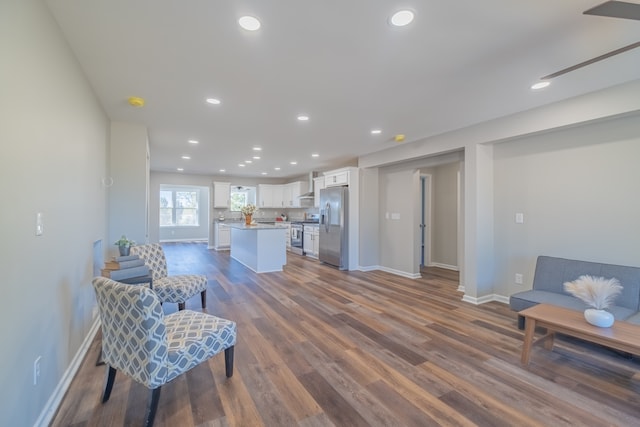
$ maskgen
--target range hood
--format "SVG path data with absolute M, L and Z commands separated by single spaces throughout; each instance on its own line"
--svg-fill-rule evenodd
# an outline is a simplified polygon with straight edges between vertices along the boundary
M 313 189 L 314 183 L 314 178 L 317 177 L 318 173 L 313 171 L 309 173 L 309 191 L 303 194 L 298 197 L 300 199 L 314 199 L 315 195 L 314 194 L 314 187 Z

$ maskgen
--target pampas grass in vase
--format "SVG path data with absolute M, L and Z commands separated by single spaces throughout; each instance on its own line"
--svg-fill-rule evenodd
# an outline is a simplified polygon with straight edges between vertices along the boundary
M 586 304 L 594 308 L 585 310 L 585 319 L 591 324 L 602 327 L 611 327 L 614 321 L 614 315 L 604 310 L 610 306 L 623 289 L 619 281 L 614 278 L 606 279 L 603 277 L 596 277 L 588 275 L 582 275 L 577 280 L 570 282 L 565 282 L 564 287 L 565 291 L 580 299 Z

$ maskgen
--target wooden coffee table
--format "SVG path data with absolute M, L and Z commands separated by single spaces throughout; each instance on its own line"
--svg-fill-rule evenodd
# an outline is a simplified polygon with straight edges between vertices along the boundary
M 532 346 L 534 342 L 535 328 L 539 326 L 546 329 L 547 333 L 535 342 L 544 342 L 544 347 L 548 350 L 552 350 L 555 333 L 560 333 L 629 353 L 640 355 L 640 326 L 622 321 L 616 321 L 611 328 L 602 328 L 591 325 L 585 320 L 583 312 L 576 311 L 557 306 L 546 304 L 540 304 L 518 312 L 525 317 L 525 333 L 521 359 L 522 364 L 528 365 Z

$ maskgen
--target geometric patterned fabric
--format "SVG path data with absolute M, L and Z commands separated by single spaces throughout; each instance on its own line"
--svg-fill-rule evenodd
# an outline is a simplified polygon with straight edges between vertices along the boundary
M 164 252 L 162 248 L 158 243 L 135 246 L 131 246 L 130 251 L 131 255 L 137 255 L 144 260 L 146 266 L 151 270 L 153 281 L 153 289 L 156 293 L 162 302 L 173 303 L 183 303 L 195 295 L 206 290 L 207 286 L 207 279 L 205 275 L 182 275 L 168 276 L 167 264 Z
M 204 313 L 187 310 L 180 311 L 164 316 L 160 300 L 153 290 L 143 286 L 123 284 L 104 277 L 97 277 L 92 280 L 97 299 L 102 327 L 102 355 L 106 364 L 115 369 L 124 373 L 150 389 L 154 389 L 163 385 L 202 362 L 236 344 L 237 331 L 235 322 Z

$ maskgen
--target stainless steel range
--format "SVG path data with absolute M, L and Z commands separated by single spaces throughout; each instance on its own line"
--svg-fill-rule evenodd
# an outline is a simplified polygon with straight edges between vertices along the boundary
M 301 255 L 303 254 L 303 222 L 291 222 L 291 252 Z
M 303 249 L 304 245 L 303 237 L 304 224 L 319 224 L 319 214 L 311 214 L 306 217 L 307 219 L 303 221 L 295 221 L 291 222 L 291 252 L 301 255 L 305 254 L 304 253 Z

